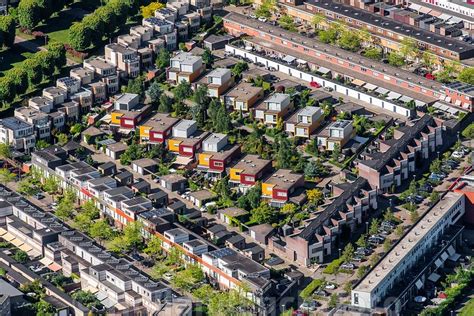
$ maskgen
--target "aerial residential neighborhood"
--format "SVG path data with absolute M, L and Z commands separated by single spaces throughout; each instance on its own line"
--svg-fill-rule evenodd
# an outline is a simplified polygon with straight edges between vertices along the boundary
M 264 316 L 369 315 L 474 315 L 474 2 L 470 0 L 350 0 L 107 0 L 0 0 L 0 315 L 144 315 L 189 316 L 260 315 Z

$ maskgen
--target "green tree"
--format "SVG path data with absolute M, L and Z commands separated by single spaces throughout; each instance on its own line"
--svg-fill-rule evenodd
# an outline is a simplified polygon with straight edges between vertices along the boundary
M 290 215 L 294 214 L 297 210 L 297 208 L 296 204 L 292 203 L 287 203 L 285 204 L 284 204 L 280 211 L 281 213 L 286 215 Z
M 231 71 L 232 71 L 232 74 L 236 77 L 240 77 L 241 74 L 245 71 L 249 69 L 248 64 L 245 62 L 239 61 L 238 63 L 234 65 Z
M 5 72 L 5 76 L 11 79 L 15 87 L 15 91 L 17 95 L 21 95 L 21 94 L 25 93 L 28 87 L 28 74 L 26 70 L 22 67 L 15 67 Z
M 259 224 L 268 223 L 272 223 L 275 217 L 275 214 L 273 210 L 269 205 L 267 202 L 261 202 L 260 206 L 252 210 L 251 211 L 251 215 L 250 219 L 251 221 Z
M 199 128 L 203 128 L 207 120 L 207 109 L 210 99 L 208 96 L 208 89 L 206 85 L 201 85 L 195 91 L 192 98 L 195 104 L 191 109 L 191 113 L 194 119 L 197 123 Z
M 324 200 L 324 196 L 321 190 L 317 188 L 313 188 L 315 189 L 310 189 L 306 191 L 307 198 L 309 203 L 314 205 L 318 205 L 319 204 Z
M 76 123 L 70 127 L 70 133 L 73 137 L 74 138 L 78 137 L 81 132 L 82 132 L 83 127 L 80 123 Z
M 175 276 L 172 281 L 174 285 L 178 288 L 186 291 L 190 291 L 195 285 L 204 280 L 205 277 L 204 274 L 199 266 L 195 264 L 187 265 L 186 269 L 179 271 Z
M 83 51 L 91 46 L 91 31 L 84 23 L 78 22 L 80 23 L 74 23 L 69 29 L 68 37 L 68 41 L 73 48 L 78 51 Z
M 395 235 L 400 238 L 403 236 L 404 232 L 403 226 L 401 224 L 397 226 L 395 230 Z
M 457 79 L 460 81 L 473 85 L 474 85 L 474 67 L 465 67 L 459 74 Z
M 34 304 L 36 312 L 36 316 L 48 316 L 55 315 L 56 311 L 55 307 L 51 304 L 42 299 L 39 300 L 39 301 Z
M 56 136 L 57 142 L 60 146 L 64 146 L 68 141 L 68 137 L 67 134 L 63 133 L 58 133 Z
M 18 20 L 19 26 L 26 29 L 31 30 L 40 22 L 41 18 L 41 7 L 37 4 L 40 3 L 36 0 L 21 0 L 19 3 L 17 12 L 18 16 Z
M 11 48 L 12 47 L 13 47 L 15 36 L 15 22 L 14 18 L 10 15 L 2 15 L 4 16 L 0 16 L 0 48 L 3 46 Z
M 139 246 L 143 243 L 143 239 L 142 237 L 141 230 L 143 226 L 140 222 L 134 222 L 130 223 L 124 228 L 123 233 L 123 240 L 125 244 L 125 247 L 130 250 L 136 251 Z
M 435 55 L 428 51 L 424 51 L 422 55 L 422 59 L 423 65 L 424 65 L 428 68 L 431 69 L 435 63 L 437 58 Z
M 400 67 L 404 65 L 405 65 L 405 60 L 403 56 L 396 52 L 390 52 L 388 56 L 388 60 L 389 64 L 396 67 Z
M 50 194 L 54 194 L 58 192 L 59 188 L 59 184 L 56 178 L 52 176 L 46 178 L 43 185 L 42 186 L 44 191 L 45 191 Z
M 89 291 L 79 290 L 71 294 L 71 297 L 85 306 L 89 308 L 95 307 L 96 308 L 101 309 L 102 305 L 97 297 L 91 292 Z
M 146 242 L 146 246 L 144 249 L 144 253 L 155 259 L 158 256 L 162 253 L 162 240 L 154 235 L 151 235 L 150 239 Z
M 411 211 L 410 212 L 410 220 L 413 224 L 414 223 L 419 219 L 419 215 L 417 210 L 416 209 Z
M 369 234 L 373 235 L 378 233 L 379 226 L 380 222 L 379 219 L 373 218 L 370 224 L 369 230 Z
M 412 38 L 408 37 L 406 37 L 401 41 L 401 45 L 399 51 L 401 55 L 404 59 L 411 59 L 416 58 L 419 52 L 416 41 Z
M 328 29 L 320 31 L 318 36 L 320 41 L 327 44 L 333 44 L 337 41 L 338 35 L 337 29 L 329 28 Z
M 23 264 L 27 262 L 28 262 L 29 258 L 28 254 L 25 251 L 21 250 L 17 250 L 13 256 L 13 259 L 18 262 Z
M 212 53 L 210 49 L 206 47 L 201 57 L 205 65 L 208 67 L 212 66 L 213 61 L 213 57 Z
M 369 266 L 365 265 L 361 265 L 358 269 L 356 273 L 357 278 L 360 279 L 364 276 L 369 269 Z
M 278 19 L 278 24 L 283 28 L 287 30 L 292 32 L 296 32 L 297 30 L 297 28 L 294 22 L 293 16 L 292 18 L 291 16 L 284 14 L 286 15 L 281 16 L 279 20 Z
M 161 48 L 158 53 L 155 63 L 158 69 L 162 69 L 162 70 L 169 66 L 171 56 L 170 55 L 169 51 L 164 48 Z
M 356 245 L 359 247 L 366 248 L 368 245 L 366 237 L 368 237 L 365 234 L 363 236 L 362 234 L 356 242 Z
M 144 78 L 141 76 L 138 77 L 133 79 L 131 79 L 129 80 L 124 90 L 125 93 L 136 94 L 142 96 L 144 92 Z
M 342 253 L 342 257 L 344 262 L 350 262 L 353 258 L 355 249 L 351 243 L 350 243 L 348 244 L 347 244 Z
M 173 103 L 173 99 L 164 93 L 162 93 L 159 99 L 158 112 L 165 113 L 170 113 L 172 110 Z
M 161 89 L 160 84 L 158 81 L 154 81 L 150 86 L 146 93 L 150 99 L 151 103 L 156 106 L 157 105 L 160 103 L 160 99 L 163 93 Z
M 163 8 L 164 6 L 164 4 L 159 2 L 151 2 L 151 3 L 145 6 L 141 6 L 140 9 L 142 17 L 145 18 L 154 17 L 154 13 L 155 11 Z
M 18 183 L 18 189 L 17 187 L 18 192 L 24 195 L 29 196 L 36 194 L 38 191 L 38 190 L 34 184 L 32 182 L 31 178 L 27 177 L 25 177 L 19 182 Z
M 43 139 L 39 139 L 41 140 L 37 140 L 35 144 L 35 148 L 38 150 L 41 150 L 46 148 L 50 146 L 50 144 L 46 141 Z
M 1 143 L 0 144 L 0 158 L 3 159 L 7 159 L 11 158 L 11 148 L 9 144 Z
M 232 128 L 232 124 L 230 115 L 228 115 L 226 108 L 222 103 L 221 105 L 217 111 L 216 115 L 216 119 L 214 123 L 214 127 L 216 132 L 221 133 L 225 133 L 230 132 Z
M 462 132 L 462 136 L 470 140 L 474 139 L 474 123 L 472 123 L 466 127 Z M 0 156 L 3 156 L 1 146 L 0 148 Z
M 7 168 L 2 168 L 4 169 L 0 169 L 0 183 L 4 185 L 15 180 L 16 176 L 14 173 L 10 172 Z
M 352 51 L 356 51 L 360 48 L 361 44 L 361 41 L 359 37 L 355 33 L 348 30 L 347 31 L 343 31 L 340 35 L 339 40 L 338 38 L 338 43 L 341 48 Z
M 363 53 L 365 57 L 375 60 L 380 60 L 382 57 L 382 51 L 378 48 L 372 47 L 374 48 L 367 48 Z
M 252 209 L 256 208 L 260 205 L 261 199 L 261 185 L 262 184 L 258 183 L 251 188 L 243 195 L 237 200 L 237 204 L 240 208 L 245 209 Z
M 339 143 L 335 143 L 331 154 L 331 159 L 337 162 L 338 161 L 341 154 L 341 145 L 340 147 Z
M 433 160 L 430 166 L 430 171 L 433 173 L 437 173 L 441 172 L 441 167 L 442 163 L 440 159 L 437 159 Z
M 62 220 L 65 221 L 73 217 L 74 211 L 74 205 L 72 201 L 68 199 L 64 198 L 62 198 L 58 204 L 57 208 L 55 212 L 55 215 Z
M 332 293 L 334 294 L 331 294 L 328 304 L 328 307 L 332 309 L 333 309 L 337 306 L 338 302 L 338 297 L 336 293 Z
M 175 87 L 174 92 L 175 98 L 179 101 L 183 101 L 188 98 L 192 96 L 192 92 L 190 84 L 187 81 L 183 80 Z
M 105 219 L 103 219 L 95 222 L 90 225 L 89 232 L 90 236 L 99 240 L 99 243 L 101 243 L 105 240 L 110 240 L 113 236 L 113 231 L 112 229 Z
M 439 192 L 435 191 L 432 191 L 429 197 L 429 199 L 432 205 L 433 204 L 434 204 L 439 200 L 440 196 Z
M 376 253 L 374 253 L 374 255 L 373 253 L 369 259 L 369 265 L 372 267 L 376 265 L 380 259 L 380 255 Z
M 315 13 L 313 16 L 311 23 L 316 28 L 321 28 L 327 24 L 327 19 L 325 15 L 321 13 Z
M 225 203 L 229 201 L 231 201 L 231 197 L 232 193 L 229 184 L 228 179 L 229 181 L 228 177 L 224 177 L 219 180 L 216 183 L 213 188 L 214 193 L 219 197 L 219 201 L 221 201 Z

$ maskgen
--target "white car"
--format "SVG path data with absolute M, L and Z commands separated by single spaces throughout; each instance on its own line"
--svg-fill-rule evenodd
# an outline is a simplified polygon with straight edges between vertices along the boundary
M 334 290 L 336 288 L 335 284 L 331 283 L 329 283 L 325 285 L 325 289 L 330 290 Z
M 458 151 L 454 151 L 451 156 L 451 157 L 456 158 L 461 158 L 465 155 L 463 153 Z
M 267 22 L 267 18 L 263 17 L 259 17 L 258 20 L 262 22 Z
M 171 281 L 173 277 L 174 276 L 170 273 L 165 273 L 163 276 L 164 279 L 168 281 Z

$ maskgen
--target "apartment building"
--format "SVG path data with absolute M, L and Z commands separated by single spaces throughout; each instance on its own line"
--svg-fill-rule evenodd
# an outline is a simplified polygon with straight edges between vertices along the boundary
M 386 89 L 408 95 L 414 99 L 429 103 L 437 101 L 442 95 L 442 84 L 425 78 L 408 71 L 366 58 L 357 54 L 349 52 L 332 45 L 325 44 L 313 39 L 259 21 L 255 19 L 249 19 L 243 15 L 234 12 L 224 16 L 224 27 L 228 33 L 238 37 L 241 33 L 254 37 L 248 40 L 261 50 L 280 55 L 293 55 L 316 65 L 315 69 L 329 70 L 348 78 L 357 78 Z M 392 112 L 391 105 L 381 103 L 379 107 L 386 108 Z M 393 109 L 400 114 L 410 111 L 407 109 Z M 362 98 L 361 94 L 356 93 L 350 95 L 357 98 Z M 374 103 L 369 95 L 365 102 Z M 449 105 L 456 106 L 454 102 L 450 101 Z M 289 70 L 290 75 L 294 70 Z
M 259 100 L 263 98 L 264 94 L 264 90 L 260 87 L 256 87 L 249 83 L 241 82 L 233 88 L 223 96 L 223 100 L 226 107 L 230 108 L 236 111 L 248 112 Z
M 456 254 L 455 249 L 461 240 L 462 227 L 454 225 L 463 215 L 465 211 L 465 195 L 449 192 L 442 197 L 440 201 L 429 210 L 394 246 L 355 286 L 351 293 L 351 306 L 371 309 L 379 307 L 385 310 L 388 315 L 400 315 L 419 290 L 436 277 L 437 270 L 442 268 L 447 260 L 454 260 Z
M 442 122 L 428 115 L 425 115 L 416 121 L 396 129 L 392 139 L 384 140 L 377 140 L 375 143 L 376 149 L 369 152 L 361 153 L 361 159 L 357 160 L 355 164 L 361 177 L 366 178 L 372 187 L 376 187 L 383 191 L 389 190 L 392 186 L 397 187 L 401 185 L 404 180 L 410 179 L 417 169 L 421 168 L 429 162 L 443 143 L 442 128 Z
M 231 71 L 230 69 L 222 68 L 216 68 L 210 72 L 201 80 L 197 83 L 198 86 L 202 84 L 207 86 L 208 90 L 208 96 L 213 97 L 219 98 L 232 86 L 234 82 Z
M 317 1 L 309 0 L 298 6 L 288 5 L 284 2 L 280 2 L 286 12 L 297 20 L 311 25 L 311 16 L 317 13 L 323 14 L 330 20 L 339 20 L 344 22 L 350 27 L 356 29 L 365 28 L 379 39 L 381 45 L 388 50 L 397 50 L 401 47 L 401 43 L 403 39 L 408 37 L 414 39 L 419 47 L 423 49 L 428 50 L 443 59 L 462 60 L 468 59 L 474 56 L 474 48 L 470 45 L 458 40 L 433 33 L 429 31 L 396 21 L 352 6 L 339 3 L 328 0 Z
M 202 147 L 202 152 L 198 154 L 198 170 L 205 172 L 205 177 L 212 179 L 220 179 L 225 173 L 226 168 L 230 165 L 233 160 L 240 155 L 240 145 L 232 145 L 228 143 L 228 136 L 223 134 L 213 133 L 203 140 Z
M 14 114 L 15 117 L 20 119 L 33 125 L 35 130 L 36 136 L 39 139 L 49 140 L 51 136 L 51 123 L 48 114 L 41 112 L 37 110 L 26 107 L 23 107 L 15 109 Z
M 182 83 L 180 82 L 185 81 L 189 83 L 193 83 L 202 74 L 205 69 L 205 65 L 204 65 L 201 57 L 192 55 L 192 54 L 187 52 L 183 52 L 170 59 L 170 66 L 167 70 L 167 79 L 177 84 Z
M 262 198 L 269 200 L 269 204 L 275 207 L 281 207 L 288 202 L 297 189 L 304 186 L 304 175 L 302 174 L 293 173 L 291 170 L 285 169 L 277 169 L 271 176 L 266 179 L 262 181 Z
M 323 119 L 324 119 L 322 111 L 319 107 L 311 106 L 307 106 L 296 111 L 289 119 L 285 121 L 285 131 L 291 136 L 307 138 L 309 139 L 313 133 L 320 125 Z
M 272 161 L 260 158 L 258 155 L 246 155 L 239 160 L 236 164 L 230 167 L 229 176 L 229 182 L 239 186 L 240 191 L 245 191 L 256 184 L 258 181 L 262 180 L 266 172 L 270 170 L 272 166 Z
M 443 94 L 440 98 L 440 100 L 443 100 L 449 103 L 453 103 L 457 106 L 462 108 L 470 112 L 474 112 L 474 85 L 458 82 L 455 82 L 443 85 L 442 90 L 443 88 Z
M 10 145 L 14 150 L 20 151 L 29 154 L 35 146 L 36 140 L 36 135 L 35 130 L 33 125 L 27 122 L 15 117 L 8 117 L 0 120 L 0 139 L 2 143 Z
M 289 94 L 275 93 L 270 96 L 259 105 L 255 109 L 255 118 L 261 121 L 266 124 L 271 126 L 276 125 L 280 121 L 282 122 L 284 117 L 290 112 L 292 105 L 291 99 Z
M 347 142 L 355 136 L 355 132 L 352 121 L 348 120 L 339 120 L 332 123 L 320 132 L 317 136 L 317 141 L 318 145 L 329 151 L 333 151 L 336 146 L 337 145 L 341 150 Z
M 339 235 L 342 233 L 343 229 L 348 229 L 353 230 L 369 218 L 371 211 L 377 209 L 377 191 L 370 188 L 369 183 L 364 179 L 360 177 L 352 183 L 345 183 L 333 186 L 333 192 L 336 197 L 324 210 L 308 220 L 305 226 L 294 229 L 294 231 L 290 231 L 283 237 L 277 238 L 276 236 L 269 239 L 269 247 L 278 253 L 286 257 L 303 265 L 308 266 L 315 262 L 322 263 L 338 249 L 335 249 Z
M 140 73 L 140 60 L 137 51 L 122 45 L 114 43 L 105 45 L 105 61 L 117 67 L 117 69 L 121 71 L 122 77 L 126 76 L 132 78 L 136 78 Z
M 172 132 L 172 128 L 177 122 L 178 124 L 179 119 L 171 117 L 168 114 L 158 113 L 153 116 L 140 124 L 139 129 L 140 138 L 141 142 L 153 144 L 161 144 L 165 143 L 167 139 L 171 136 Z

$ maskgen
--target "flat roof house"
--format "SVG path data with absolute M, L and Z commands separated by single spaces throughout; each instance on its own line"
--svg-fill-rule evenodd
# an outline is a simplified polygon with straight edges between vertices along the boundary
M 240 153 L 240 145 L 232 145 L 228 144 L 228 136 L 224 134 L 212 133 L 202 142 L 202 152 L 198 154 L 198 169 L 206 172 L 206 176 L 212 179 L 220 178 L 235 157 L 236 158 Z
M 132 170 L 142 175 L 145 175 L 156 172 L 158 168 L 158 164 L 155 160 L 148 158 L 144 158 L 132 161 Z
M 186 178 L 180 175 L 176 174 L 171 174 L 160 177 L 160 183 L 162 187 L 168 190 L 182 192 L 186 187 L 188 182 Z
M 202 142 L 209 133 L 203 131 L 197 130 L 197 122 L 193 120 L 181 120 L 178 124 L 174 125 L 172 129 L 172 135 L 173 137 L 168 140 L 168 148 L 171 152 L 176 153 L 190 160 L 194 159 L 195 155 L 201 148 Z M 182 163 L 186 165 L 188 163 Z
M 201 85 L 199 84 L 207 85 L 208 91 L 208 96 L 213 97 L 219 98 L 223 94 L 233 85 L 234 81 L 232 75 L 231 70 L 226 68 L 216 68 L 210 72 L 201 80 L 196 84 Z
M 291 196 L 296 190 L 298 188 L 304 186 L 304 175 L 302 174 L 293 173 L 291 170 L 285 169 L 279 169 L 274 172 L 269 178 L 265 179 L 262 183 L 262 198 L 267 199 L 272 206 L 281 207 L 288 202 Z
M 246 155 L 238 162 L 230 168 L 230 177 L 229 181 L 240 186 L 243 191 L 249 188 L 256 184 L 257 181 L 261 180 L 266 172 L 271 168 L 272 162 L 269 160 L 262 159 L 257 155 Z
M 305 138 L 309 138 L 318 127 L 323 119 L 322 111 L 319 107 L 311 106 L 307 106 L 296 111 L 285 123 L 285 131 L 291 136 L 301 137 Z
M 120 157 L 127 149 L 128 147 L 129 146 L 124 143 L 120 142 L 115 142 L 117 143 L 113 143 L 106 146 L 106 150 L 105 152 L 107 156 L 115 160 L 121 159 L 120 158 Z
M 262 103 L 257 106 L 255 110 L 255 118 L 268 125 L 277 125 L 278 120 L 282 120 L 288 114 L 291 109 L 292 105 L 291 99 L 289 94 L 275 93 L 270 96 Z
M 33 125 L 15 117 L 9 117 L 0 120 L 0 141 L 5 144 L 9 144 L 15 150 L 22 151 L 28 154 L 35 146 L 36 140 L 36 136 L 34 132 L 34 127 Z
M 171 135 L 172 127 L 180 120 L 163 113 L 158 113 L 156 114 L 140 124 L 139 128 L 140 138 L 141 142 L 152 143 L 150 144 L 158 143 L 160 144 L 165 142 Z
M 324 147 L 327 151 L 333 151 L 336 144 L 338 145 L 341 150 L 345 144 L 355 135 L 355 130 L 353 129 L 353 125 L 352 121 L 348 120 L 339 120 L 332 123 L 317 135 L 318 146 Z
M 170 66 L 167 71 L 167 79 L 177 84 L 183 81 L 190 83 L 194 82 L 203 72 L 205 68 L 201 57 L 192 55 L 191 53 L 183 52 L 170 59 Z
M 223 98 L 224 103 L 227 107 L 231 108 L 236 111 L 240 111 L 247 112 L 264 96 L 264 92 L 262 88 L 253 86 L 251 83 L 241 82 L 224 95 Z

